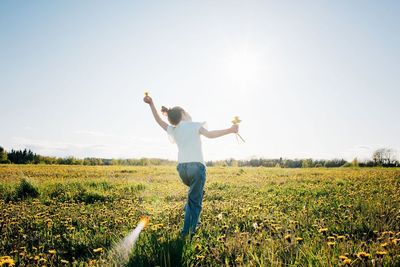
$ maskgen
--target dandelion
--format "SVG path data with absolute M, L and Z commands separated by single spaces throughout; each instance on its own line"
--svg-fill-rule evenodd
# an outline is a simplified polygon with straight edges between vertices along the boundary
M 2 266 L 14 266 L 15 264 L 14 260 L 11 257 L 7 256 L 3 256 L 0 260 L 1 267 Z
M 336 242 L 327 242 L 327 245 L 330 247 L 332 247 L 336 245 Z
M 362 259 L 368 259 L 370 256 L 370 254 L 365 252 L 359 252 L 358 254 L 357 252 L 357 257 L 361 258 Z
M 222 242 L 224 240 L 226 236 L 224 235 L 220 235 L 219 237 L 218 235 L 217 241 Z
M 241 255 L 239 256 L 237 256 L 235 260 L 235 262 L 239 263 L 243 262 L 243 256 Z
M 380 258 L 388 254 L 387 253 L 386 251 L 377 251 L 376 254 L 377 257 Z
M 350 265 L 352 261 L 350 260 L 352 259 L 348 259 L 348 258 L 342 261 L 344 262 L 341 262 L 345 265 Z
M 344 255 L 340 255 L 339 258 L 340 259 L 343 261 L 347 259 L 348 259 L 348 257 Z
M 100 248 L 93 249 L 93 252 L 96 253 L 100 253 L 104 252 L 104 249 L 100 247 Z
M 288 234 L 284 236 L 284 239 L 289 242 L 291 241 L 291 236 L 292 235 Z
M 397 239 L 393 239 L 392 241 L 395 245 L 400 244 L 400 238 L 395 238 Z
M 318 231 L 319 233 L 326 234 L 328 230 L 328 228 L 320 228 Z
M 88 264 L 89 266 L 93 266 L 96 265 L 97 261 L 98 260 L 93 259 L 91 260 L 89 260 Z

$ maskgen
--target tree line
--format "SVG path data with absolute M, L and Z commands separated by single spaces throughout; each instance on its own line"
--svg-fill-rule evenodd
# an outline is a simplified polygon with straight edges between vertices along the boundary
M 13 149 L 9 152 L 5 151 L 3 147 L 0 146 L 0 164 L 44 164 L 75 165 L 116 165 L 139 166 L 162 165 L 173 165 L 177 162 L 169 160 L 154 158 L 126 159 L 110 159 L 89 157 L 81 159 L 72 156 L 68 157 L 58 157 L 44 156 L 33 153 L 30 149 L 18 150 Z
M 356 158 L 349 162 L 343 159 L 318 160 L 316 159 L 285 159 L 281 158 L 277 159 L 269 159 L 261 158 L 246 160 L 226 159 L 228 160 L 209 161 L 205 162 L 207 166 L 235 166 L 242 167 L 246 166 L 255 167 L 270 167 L 293 168 L 312 168 L 325 167 L 329 168 L 336 167 L 400 167 L 400 163 L 397 159 L 394 150 L 387 148 L 382 148 L 374 151 L 370 159 L 360 162 Z M 152 158 L 128 159 L 119 159 L 89 158 L 80 159 L 73 157 L 67 157 L 63 158 L 59 157 L 44 156 L 33 153 L 30 149 L 18 150 L 12 149 L 9 153 L 0 146 L 0 163 L 5 164 L 49 164 L 72 165 L 115 165 L 138 166 L 165 165 L 174 165 L 178 162 L 164 159 Z

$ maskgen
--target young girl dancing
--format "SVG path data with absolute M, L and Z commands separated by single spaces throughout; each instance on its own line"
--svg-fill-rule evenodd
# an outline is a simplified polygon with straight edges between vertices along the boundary
M 176 107 L 169 109 L 163 106 L 161 112 L 168 117 L 170 125 L 161 119 L 150 96 L 146 95 L 144 100 L 150 107 L 155 120 L 168 134 L 170 140 L 177 144 L 178 148 L 178 161 L 177 170 L 182 181 L 185 185 L 189 187 L 187 203 L 185 207 L 184 223 L 181 236 L 185 236 L 189 234 L 193 234 L 196 230 L 202 208 L 203 190 L 206 179 L 206 168 L 203 156 L 201 140 L 200 135 L 210 138 L 215 138 L 234 133 L 238 133 L 238 125 L 234 124 L 228 129 L 209 131 L 204 127 L 204 123 L 197 122 L 193 122 L 191 117 L 182 107 Z

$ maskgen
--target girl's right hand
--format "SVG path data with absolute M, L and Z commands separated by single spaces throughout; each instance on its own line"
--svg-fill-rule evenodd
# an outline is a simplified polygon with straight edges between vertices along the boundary
M 235 124 L 231 126 L 231 129 L 232 133 L 238 133 L 239 129 L 239 125 L 237 124 Z
M 143 100 L 144 102 L 148 104 L 152 104 L 152 102 L 153 102 L 151 97 L 149 96 L 145 96 Z

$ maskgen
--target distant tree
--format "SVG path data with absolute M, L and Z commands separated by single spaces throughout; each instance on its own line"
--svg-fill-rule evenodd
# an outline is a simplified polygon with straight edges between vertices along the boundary
M 302 162 L 302 168 L 308 168 L 312 167 L 312 159 L 304 159 Z
M 4 148 L 0 146 L 0 163 L 9 163 L 9 162 L 8 158 L 7 153 L 4 149 Z
M 7 156 L 9 160 L 11 163 L 20 164 L 26 164 L 35 163 L 36 160 L 37 162 L 38 157 L 39 156 L 35 154 L 30 150 L 25 149 L 23 150 L 13 150 L 12 148 L 11 152 L 7 153 Z
M 359 163 L 357 158 L 354 158 L 351 163 L 351 166 L 354 167 L 359 167 Z
M 330 167 L 340 167 L 346 164 L 347 162 L 343 159 L 331 159 L 333 160 L 329 160 L 325 161 L 325 162 L 324 166 L 329 168 Z
M 391 167 L 396 166 L 398 163 L 396 158 L 395 153 L 393 149 L 385 148 L 382 148 L 378 149 L 373 152 L 372 159 L 374 162 L 376 166 L 380 166 Z

